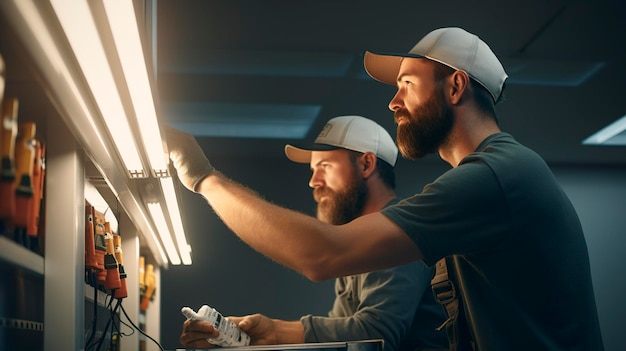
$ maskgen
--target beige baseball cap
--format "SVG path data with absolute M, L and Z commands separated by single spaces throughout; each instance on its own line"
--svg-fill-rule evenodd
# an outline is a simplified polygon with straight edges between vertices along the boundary
M 365 69 L 371 77 L 381 82 L 392 85 L 396 85 L 397 77 L 402 60 L 407 57 L 420 58 L 426 58 L 441 63 L 457 70 L 463 70 L 472 78 L 485 87 L 492 95 L 494 102 L 497 102 L 501 94 L 504 82 L 508 76 L 499 60 L 486 43 L 477 36 L 463 29 L 455 27 L 448 27 L 434 30 L 422 38 L 407 54 L 385 53 L 374 53 L 369 51 L 365 52 L 364 63 Z
M 398 150 L 394 141 L 387 131 L 381 126 L 375 122 L 367 118 L 360 116 L 350 115 L 352 116 L 341 116 L 330 119 L 323 128 L 313 143 L 309 145 L 301 147 L 297 147 L 289 144 L 285 146 L 285 154 L 292 161 L 299 163 L 310 163 L 312 151 L 327 151 L 342 148 L 359 152 L 371 152 L 394 167 L 397 159 Z

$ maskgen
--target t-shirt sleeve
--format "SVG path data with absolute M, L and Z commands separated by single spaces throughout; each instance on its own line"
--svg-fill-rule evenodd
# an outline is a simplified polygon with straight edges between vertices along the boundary
M 478 252 L 506 238 L 497 237 L 502 231 L 500 226 L 507 225 L 507 208 L 498 179 L 491 169 L 479 159 L 463 164 L 446 172 L 432 183 L 426 185 L 421 193 L 400 201 L 396 205 L 385 208 L 382 212 L 402 229 L 413 240 L 423 253 L 425 262 L 429 265 L 434 265 L 440 258 L 453 254 L 469 254 Z

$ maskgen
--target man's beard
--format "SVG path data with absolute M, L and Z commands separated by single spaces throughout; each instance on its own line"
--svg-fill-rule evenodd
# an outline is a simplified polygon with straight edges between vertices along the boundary
M 314 188 L 314 197 L 318 203 L 317 208 L 317 218 L 327 223 L 337 225 L 345 224 L 362 215 L 362 213 L 367 195 L 367 189 L 364 180 L 355 176 L 353 181 L 349 183 L 351 185 L 345 191 L 337 192 L 328 188 Z M 325 196 L 325 199 L 320 203 L 321 195 Z
M 406 120 L 403 124 L 398 124 L 397 131 L 397 142 L 398 148 L 403 157 L 413 160 L 421 158 L 428 154 L 437 152 L 439 148 L 445 141 L 451 131 L 454 120 L 454 116 L 443 95 L 442 89 L 438 87 L 429 99 L 424 103 L 416 108 L 412 113 L 404 108 L 398 109 L 393 116 L 397 124 L 400 119 Z

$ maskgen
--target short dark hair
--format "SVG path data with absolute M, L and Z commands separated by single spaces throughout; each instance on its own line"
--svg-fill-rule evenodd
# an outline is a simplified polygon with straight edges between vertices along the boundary
M 395 171 L 394 166 L 383 160 L 377 157 L 376 169 L 383 183 L 391 189 L 395 190 L 396 186 L 395 177 Z M 351 150 L 346 150 L 349 152 L 349 156 L 354 165 L 358 159 L 364 153 Z
M 503 100 L 505 87 L 504 85 L 501 93 L 495 103 L 493 97 L 485 87 L 472 78 L 470 76 L 471 91 L 472 89 L 474 98 L 479 109 L 489 115 L 498 123 L 497 115 L 495 109 L 495 104 Z M 439 62 L 428 60 L 434 64 L 434 73 L 436 81 L 440 81 L 454 73 L 456 69 L 440 63 Z

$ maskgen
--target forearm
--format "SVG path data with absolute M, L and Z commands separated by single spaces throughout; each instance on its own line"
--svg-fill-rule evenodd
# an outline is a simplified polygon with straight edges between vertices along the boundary
M 216 171 L 198 183 L 197 192 L 202 195 L 225 224 L 244 241 L 256 250 L 278 262 L 303 274 L 311 279 L 318 280 L 314 268 L 319 266 L 321 261 L 328 256 L 332 246 L 327 242 L 325 233 L 330 233 L 333 227 L 314 218 L 270 203 L 266 201 L 253 191 L 227 178 L 220 173 Z
M 421 258 L 420 254 L 412 242 L 398 227 L 382 214 L 363 216 L 348 224 L 341 226 L 333 226 L 306 215 L 274 205 L 264 200 L 253 192 L 221 175 L 210 163 L 203 151 L 191 135 L 170 127 L 166 128 L 170 157 L 182 184 L 189 190 L 203 195 L 218 215 L 231 230 L 254 249 L 276 261 L 299 272 L 314 281 L 321 280 L 389 267 Z
M 300 321 L 286 321 L 274 319 L 273 321 L 277 340 L 278 340 L 278 344 L 293 344 L 304 343 L 304 327 Z
M 421 253 L 410 239 L 391 221 L 380 212 L 362 216 L 345 225 L 337 226 L 328 224 L 310 216 L 272 204 L 266 201 L 254 192 L 224 176 L 219 171 L 214 171 L 198 183 L 195 191 L 205 197 L 209 204 L 228 227 L 245 242 L 257 251 L 274 260 L 302 274 L 313 281 L 317 281 L 387 268 L 422 259 Z

